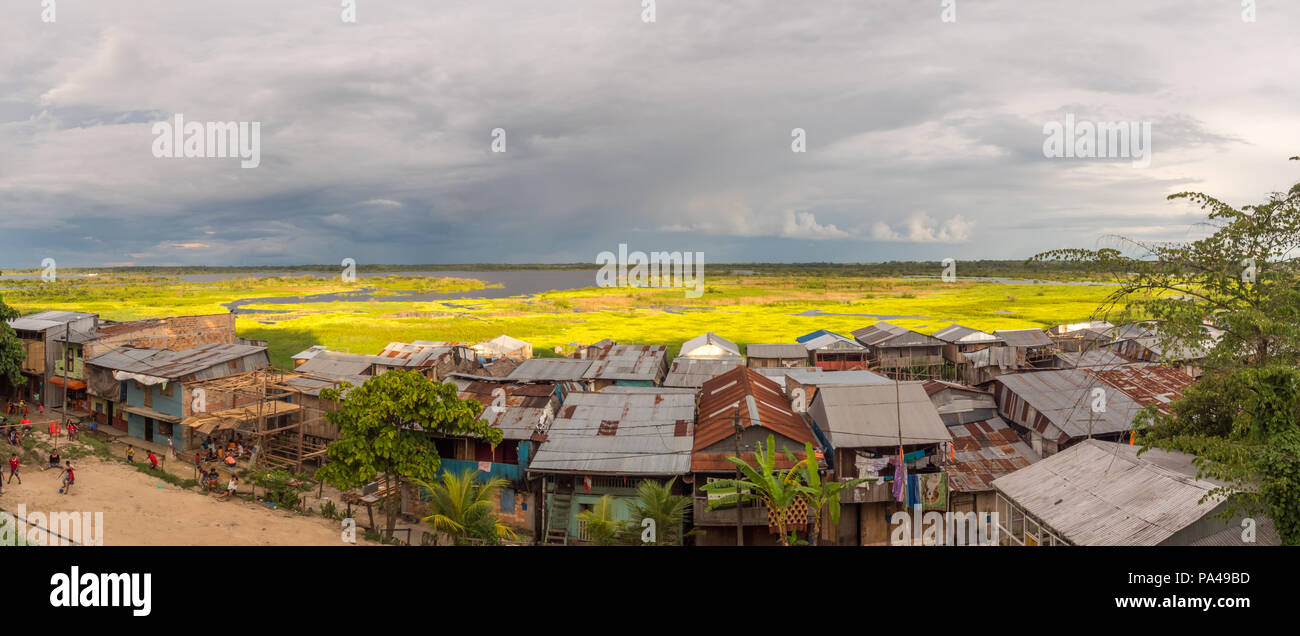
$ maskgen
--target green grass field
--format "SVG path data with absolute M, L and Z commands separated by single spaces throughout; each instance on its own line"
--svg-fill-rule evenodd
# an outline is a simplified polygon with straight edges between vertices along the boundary
M 672 355 L 685 340 L 709 330 L 740 344 L 794 341 L 794 337 L 823 328 L 844 334 L 880 320 L 863 314 L 910 317 L 888 319 L 895 324 L 929 333 L 954 322 L 984 330 L 1050 326 L 1089 319 L 1112 287 L 1103 285 L 1015 284 L 975 281 L 945 283 L 935 279 L 862 278 L 797 275 L 710 276 L 703 297 L 689 300 L 680 289 L 590 288 L 519 297 L 438 302 L 382 301 L 243 305 L 247 308 L 285 313 L 241 315 L 238 321 L 239 336 L 268 341 L 273 364 L 291 368 L 290 356 L 316 343 L 354 353 L 377 353 L 386 343 L 416 339 L 479 342 L 504 333 L 533 343 L 536 353 L 607 338 L 624 343 L 667 344 Z M 360 285 L 306 276 L 236 279 L 211 283 L 191 283 L 176 278 L 108 275 L 89 283 L 84 280 L 57 284 L 4 281 L 3 301 L 24 313 L 53 309 L 93 312 L 113 321 L 162 316 L 226 312 L 220 304 L 242 298 L 291 297 L 358 290 Z M 388 291 L 463 291 L 485 287 L 481 281 L 430 277 L 392 276 L 362 280 L 362 285 Z M 833 315 L 804 316 L 807 311 Z

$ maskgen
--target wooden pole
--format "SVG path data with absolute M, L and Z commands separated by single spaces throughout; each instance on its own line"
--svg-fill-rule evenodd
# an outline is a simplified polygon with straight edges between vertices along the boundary
M 736 520 L 737 546 L 743 546 L 743 513 L 741 487 L 739 481 L 742 476 L 738 465 L 735 472 L 736 486 Z M 735 430 L 735 455 L 738 460 L 741 456 L 740 438 L 743 430 L 741 425 L 739 413 L 739 403 L 733 416 L 733 426 Z

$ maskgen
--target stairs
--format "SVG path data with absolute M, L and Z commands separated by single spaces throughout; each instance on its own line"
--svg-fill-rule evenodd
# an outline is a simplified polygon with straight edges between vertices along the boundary
M 569 521 L 571 512 L 573 491 L 571 484 L 566 492 L 561 486 L 557 485 L 557 490 L 552 499 L 552 506 L 550 511 L 545 540 L 545 545 L 567 545 Z

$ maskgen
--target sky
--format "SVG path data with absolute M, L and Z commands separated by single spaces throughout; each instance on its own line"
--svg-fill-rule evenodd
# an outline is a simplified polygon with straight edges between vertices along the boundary
M 1052 248 L 1109 246 L 1115 234 L 1151 241 L 1195 238 L 1203 213 L 1168 194 L 1200 190 L 1236 205 L 1258 203 L 1299 181 L 1300 97 L 1300 2 L 1289 0 L 1252 0 L 824 0 L 818 2 L 659 0 L 629 0 L 355 0 L 355 23 L 343 20 L 348 0 L 222 0 L 0 0 L 0 268 L 37 268 L 48 257 L 62 266 L 377 263 L 592 263 L 605 250 L 701 251 L 708 262 L 876 261 L 1021 258 Z M 1045 125 L 1071 121 L 1150 124 L 1150 164 L 1140 168 L 1130 159 L 1045 156 Z M 189 122 L 257 122 L 260 163 L 247 169 L 236 157 L 159 157 L 159 124 L 179 115 Z

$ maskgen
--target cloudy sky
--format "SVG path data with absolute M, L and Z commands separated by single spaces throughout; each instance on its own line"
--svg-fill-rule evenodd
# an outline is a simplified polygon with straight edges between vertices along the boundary
M 112 0 L 55 0 L 55 22 L 42 22 L 42 0 L 0 0 L 0 267 L 37 267 L 48 256 L 63 266 L 130 264 L 260 264 L 337 263 L 591 262 L 605 249 L 704 251 L 707 261 L 860 261 L 1023 257 L 1048 248 L 1097 245 L 1101 236 L 1118 233 L 1154 240 L 1187 238 L 1199 214 L 1184 204 L 1164 201 L 1169 193 L 1198 189 L 1244 205 L 1300 180 L 1300 114 L 1300 2 L 1258 0 L 1254 22 L 1242 21 L 1242 0 L 819 0 L 656 0 L 651 24 L 640 0 L 357 0 L 356 23 L 341 20 L 342 0 Z M 1044 125 L 1070 115 L 1080 121 L 1151 123 L 1151 166 L 1136 169 L 1129 159 L 1046 158 Z M 178 114 L 197 122 L 260 122 L 260 166 L 242 169 L 238 158 L 156 158 L 154 125 Z M 792 152 L 794 128 L 806 131 L 806 152 Z M 493 152 L 493 130 L 505 130 L 505 152 Z M 942 19 L 949 2 L 956 4 L 956 22 Z

